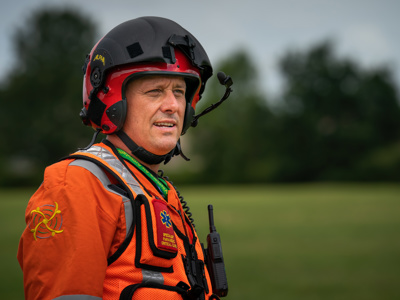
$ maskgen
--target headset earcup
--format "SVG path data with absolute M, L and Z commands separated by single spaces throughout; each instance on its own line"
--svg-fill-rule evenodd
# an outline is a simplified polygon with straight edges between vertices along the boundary
M 115 132 L 122 128 L 126 118 L 127 104 L 125 103 L 127 103 L 126 99 L 123 99 L 115 103 L 106 110 L 106 114 L 109 119 L 116 127 L 117 128 L 113 131 Z

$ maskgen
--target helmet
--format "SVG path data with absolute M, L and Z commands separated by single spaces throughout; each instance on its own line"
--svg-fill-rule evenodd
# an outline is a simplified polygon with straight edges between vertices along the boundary
M 186 107 L 182 135 L 189 128 L 194 115 L 196 104 L 200 99 L 207 81 L 212 75 L 212 67 L 206 52 L 193 35 L 176 23 L 168 19 L 157 17 L 141 17 L 120 24 L 104 36 L 93 48 L 87 56 L 83 70 L 84 74 L 83 89 L 83 107 L 80 115 L 84 123 L 105 134 L 111 134 L 119 132 L 125 121 L 127 105 L 125 94 L 127 83 L 139 77 L 147 75 L 178 75 L 183 77 L 186 82 L 187 89 L 186 94 Z

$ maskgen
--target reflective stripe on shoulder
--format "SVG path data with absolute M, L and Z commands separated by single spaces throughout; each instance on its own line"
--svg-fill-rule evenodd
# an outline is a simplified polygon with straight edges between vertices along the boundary
M 111 183 L 109 179 L 102 169 L 99 166 L 92 162 L 87 160 L 81 159 L 76 159 L 69 164 L 71 166 L 78 166 L 82 167 L 90 172 L 96 177 L 98 178 L 103 185 L 103 186 L 107 188 Z M 113 190 L 107 189 L 114 193 L 117 193 L 113 191 L 111 191 Z
M 100 167 L 94 162 L 83 159 L 76 159 L 70 163 L 69 166 L 76 166 L 81 167 L 87 170 L 91 173 L 103 184 L 104 188 L 110 192 L 118 195 L 122 197 L 122 200 L 124 204 L 125 217 L 126 223 L 126 235 L 128 237 L 129 229 L 133 221 L 133 211 L 131 203 L 129 198 L 108 187 L 112 184 L 109 179 L 101 167 Z
M 91 154 L 96 156 L 103 161 L 118 173 L 126 182 L 129 186 L 137 195 L 141 194 L 145 194 L 139 184 L 131 174 L 129 170 L 111 153 L 106 149 L 100 146 L 94 145 L 88 149 L 79 151 L 74 154 L 86 153 Z
M 103 299 L 101 297 L 97 297 L 88 295 L 64 295 L 66 296 L 62 296 L 52 299 L 55 300 L 99 300 Z

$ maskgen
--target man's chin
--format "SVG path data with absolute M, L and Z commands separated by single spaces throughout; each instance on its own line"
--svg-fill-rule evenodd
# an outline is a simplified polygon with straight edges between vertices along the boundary
M 178 142 L 173 143 L 170 143 L 166 145 L 162 145 L 156 148 L 154 146 L 153 151 L 149 151 L 152 153 L 158 155 L 165 155 L 171 152 L 176 146 L 176 144 Z

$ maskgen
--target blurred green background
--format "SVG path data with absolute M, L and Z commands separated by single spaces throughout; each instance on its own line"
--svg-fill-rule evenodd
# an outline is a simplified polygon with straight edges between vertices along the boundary
M 216 225 L 221 235 L 229 280 L 229 299 L 400 299 L 400 292 L 397 286 L 400 279 L 400 202 L 400 119 L 399 92 L 394 65 L 380 64 L 366 67 L 356 56 L 339 54 L 336 41 L 328 36 L 303 48 L 291 47 L 281 50 L 275 59 L 282 81 L 278 91 L 271 93 L 265 91 L 265 72 L 261 58 L 254 55 L 255 50 L 243 45 L 236 47 L 212 63 L 216 71 L 222 70 L 234 79 L 233 92 L 229 100 L 214 112 L 200 119 L 199 126 L 191 129 L 182 139 L 183 152 L 192 159 L 188 163 L 176 158 L 163 169 L 186 198 L 194 216 L 199 235 L 204 242 L 208 231 L 207 204 L 214 204 Z M 0 146 L 0 223 L 2 271 L 0 281 L 0 299 L 23 299 L 22 276 L 16 258 L 18 241 L 24 227 L 24 213 L 27 202 L 41 181 L 45 166 L 89 143 L 93 131 L 81 124 L 78 115 L 81 108 L 82 66 L 86 55 L 104 30 L 100 30 L 102 21 L 94 13 L 82 12 L 79 8 L 38 6 L 8 34 L 12 43 L 14 60 L 0 81 L 0 123 L 3 135 Z M 212 78 L 198 107 L 198 113 L 222 96 L 223 88 Z M 229 27 L 205 22 L 204 26 L 216 27 L 206 33 L 233 39 L 237 35 L 250 33 L 255 29 L 243 21 L 242 31 L 231 33 Z M 307 0 L 302 8 L 311 14 L 319 15 L 312 2 Z M 188 30 L 191 22 L 204 22 L 185 18 Z M 260 41 L 270 37 L 258 34 Z M 202 7 L 198 2 L 194 7 L 200 11 Z M 210 20 L 219 19 L 211 13 Z
M 222 70 L 233 78 L 233 92 L 230 98 L 215 111 L 199 119 L 199 125 L 182 137 L 183 151 L 193 161 L 186 163 L 178 158 L 165 169 L 179 184 L 255 183 L 280 182 L 341 181 L 400 181 L 400 112 L 398 88 L 393 69 L 384 64 L 366 68 L 355 58 L 338 55 L 333 40 L 326 39 L 313 44 L 302 50 L 291 48 L 282 52 L 276 60 L 282 81 L 280 92 L 273 96 L 263 90 L 265 78 L 260 76 L 259 61 L 248 48 L 238 47 L 219 61 L 213 62 L 215 71 Z M 96 20 L 73 8 L 45 8 L 34 12 L 12 34 L 16 63 L 0 85 L 0 116 L 1 128 L 6 128 L 0 147 L 0 186 L 37 186 L 42 180 L 43 169 L 60 158 L 89 143 L 93 130 L 82 125 L 79 116 L 82 105 L 82 64 L 99 34 Z M 225 90 L 213 77 L 207 84 L 207 89 L 197 108 L 198 112 L 218 100 Z

